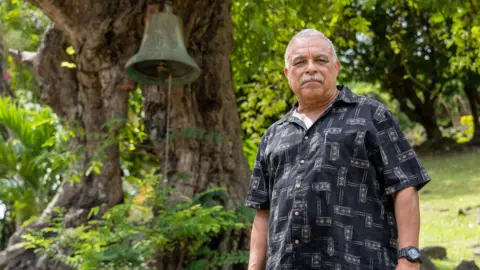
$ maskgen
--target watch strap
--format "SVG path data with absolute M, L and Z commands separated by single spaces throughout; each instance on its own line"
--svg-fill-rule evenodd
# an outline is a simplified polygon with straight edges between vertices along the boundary
M 398 258 L 404 258 L 408 256 L 407 251 L 408 253 L 408 248 L 400 248 L 402 249 L 398 250 Z

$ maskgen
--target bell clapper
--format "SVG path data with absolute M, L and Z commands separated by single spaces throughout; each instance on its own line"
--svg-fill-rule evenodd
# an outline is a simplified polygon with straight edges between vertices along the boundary
M 171 77 L 171 73 L 166 66 L 166 63 L 165 62 L 161 62 L 157 67 L 157 69 L 158 73 L 167 72 L 169 73 L 169 80 Z

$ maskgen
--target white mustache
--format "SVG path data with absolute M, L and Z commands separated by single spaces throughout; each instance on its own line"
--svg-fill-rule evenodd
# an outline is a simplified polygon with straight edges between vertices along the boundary
M 313 81 L 320 82 L 322 85 L 324 82 L 324 78 L 321 76 L 313 76 L 308 78 L 302 79 L 301 84 L 301 85 L 305 85 L 303 84 Z

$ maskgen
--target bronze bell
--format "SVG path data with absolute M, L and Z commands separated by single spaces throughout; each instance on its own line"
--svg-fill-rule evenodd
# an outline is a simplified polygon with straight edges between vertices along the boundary
M 191 83 L 199 77 L 200 73 L 200 69 L 196 62 L 189 56 L 184 43 L 182 29 L 182 23 L 178 17 L 172 13 L 170 5 L 165 4 L 164 12 L 154 12 L 148 16 L 144 33 L 139 51 L 127 62 L 126 67 L 127 74 L 135 80 L 141 83 L 146 84 L 167 85 L 170 73 L 172 77 L 172 85 L 181 85 Z

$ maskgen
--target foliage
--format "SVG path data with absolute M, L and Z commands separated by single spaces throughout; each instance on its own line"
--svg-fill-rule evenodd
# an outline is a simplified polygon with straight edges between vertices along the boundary
M 0 98 L 0 122 L 8 131 L 9 137 L 0 136 L 0 203 L 4 205 L 5 211 L 2 221 L 4 227 L 13 222 L 18 228 L 23 221 L 42 211 L 52 197 L 62 179 L 68 165 L 68 155 L 63 155 L 65 147 L 68 143 L 68 137 L 50 109 L 26 102 L 20 98 L 15 102 L 9 98 Z
M 243 151 L 245 158 L 246 158 L 249 165 L 250 170 L 253 170 L 256 157 L 258 149 L 258 145 L 251 140 L 252 139 L 245 139 L 243 142 Z
M 128 112 L 126 121 L 123 121 L 124 126 L 115 132 L 111 132 L 115 138 L 113 143 L 118 143 L 120 150 L 120 163 L 123 175 L 124 183 L 124 190 L 128 193 L 133 193 L 137 192 L 135 185 L 138 178 L 146 177 L 151 170 L 157 167 L 159 162 L 149 141 L 149 136 L 146 132 L 144 122 L 143 97 L 140 87 L 129 93 L 129 101 Z
M 5 0 L 0 2 L 0 36 L 2 36 L 6 48 L 24 51 L 35 51 L 41 40 L 42 35 L 50 21 L 43 13 L 43 12 L 31 4 L 21 0 Z M 16 64 L 10 56 L 7 63 L 0 63 L 8 65 L 6 69 L 13 75 L 11 86 L 12 89 L 27 89 L 31 90 L 35 89 L 35 81 L 33 76 L 22 65 Z
M 40 41 L 41 35 L 49 22 L 48 18 L 43 13 L 43 12 L 25 1 L 17 0 L 8 0 L 0 2 L 1 25 L 0 32 L 4 37 L 7 47 L 19 50 L 34 50 L 38 45 Z
M 455 54 L 450 60 L 452 72 L 466 71 L 469 70 L 478 74 L 480 73 L 480 23 L 480 15 L 478 11 L 480 7 L 480 3 L 476 0 L 472 1 L 447 0 L 435 1 L 429 0 L 418 3 L 423 7 L 432 11 L 434 19 L 432 21 L 433 24 L 440 24 L 446 21 L 451 21 L 453 27 L 443 32 L 443 41 L 447 46 L 455 48 Z
M 48 152 L 55 150 L 55 143 L 56 135 L 60 135 L 59 128 L 57 124 L 57 120 L 49 109 L 43 107 L 29 108 L 27 102 L 27 108 L 22 108 L 23 106 L 15 104 L 10 98 L 0 98 L 0 124 L 7 128 L 11 136 L 7 138 L 0 138 L 0 179 L 2 179 L 6 187 L 20 187 L 23 192 L 31 192 L 39 194 L 37 199 L 41 199 L 45 205 L 49 187 L 58 182 L 59 175 L 65 168 L 66 164 L 53 159 L 52 152 Z M 4 189 L 4 194 L 8 194 L 6 189 Z M 24 202 L 27 203 L 27 198 L 24 198 Z M 4 198 L 8 198 L 11 196 L 5 196 Z M 64 137 L 59 139 L 67 139 Z
M 466 116 L 462 116 L 460 121 L 462 128 L 459 132 L 456 133 L 457 142 L 459 143 L 463 143 L 468 142 L 472 139 L 474 133 L 474 129 L 473 116 L 471 115 L 464 115 Z
M 151 175 L 149 179 L 142 181 L 140 190 L 135 197 L 110 209 L 99 219 L 91 220 L 88 224 L 74 228 L 68 228 L 63 225 L 61 217 L 52 217 L 47 226 L 40 231 L 31 229 L 25 236 L 27 248 L 33 248 L 38 254 L 45 254 L 54 259 L 67 264 L 77 269 L 154 269 L 154 260 L 157 253 L 164 254 L 174 253 L 173 257 L 178 265 L 190 269 L 211 269 L 226 264 L 245 263 L 249 255 L 244 251 L 223 254 L 209 249 L 209 242 L 221 233 L 246 227 L 245 220 L 240 219 L 234 211 L 225 209 L 220 205 L 206 205 L 205 199 L 224 190 L 217 188 L 208 190 L 191 199 L 186 197 L 171 189 L 160 187 L 161 175 Z M 91 209 L 91 215 L 96 215 L 100 207 Z M 68 249 L 68 254 L 63 253 Z
M 381 83 L 382 91 L 389 92 L 399 103 L 401 109 L 409 118 L 413 122 L 417 122 L 423 125 L 429 139 L 441 139 L 441 134 L 437 120 L 438 116 L 434 103 L 458 78 L 450 73 L 449 57 L 454 53 L 452 48 L 448 48 L 442 41 L 442 31 L 448 30 L 452 26 L 445 21 L 437 25 L 431 25 L 432 14 L 427 10 L 421 8 L 411 2 L 385 1 L 376 1 L 370 8 L 364 7 L 359 12 L 372 24 L 370 30 L 373 34 L 373 38 L 358 39 L 352 54 L 352 62 L 358 69 L 352 71 L 352 75 L 359 80 L 363 80 L 373 83 Z

